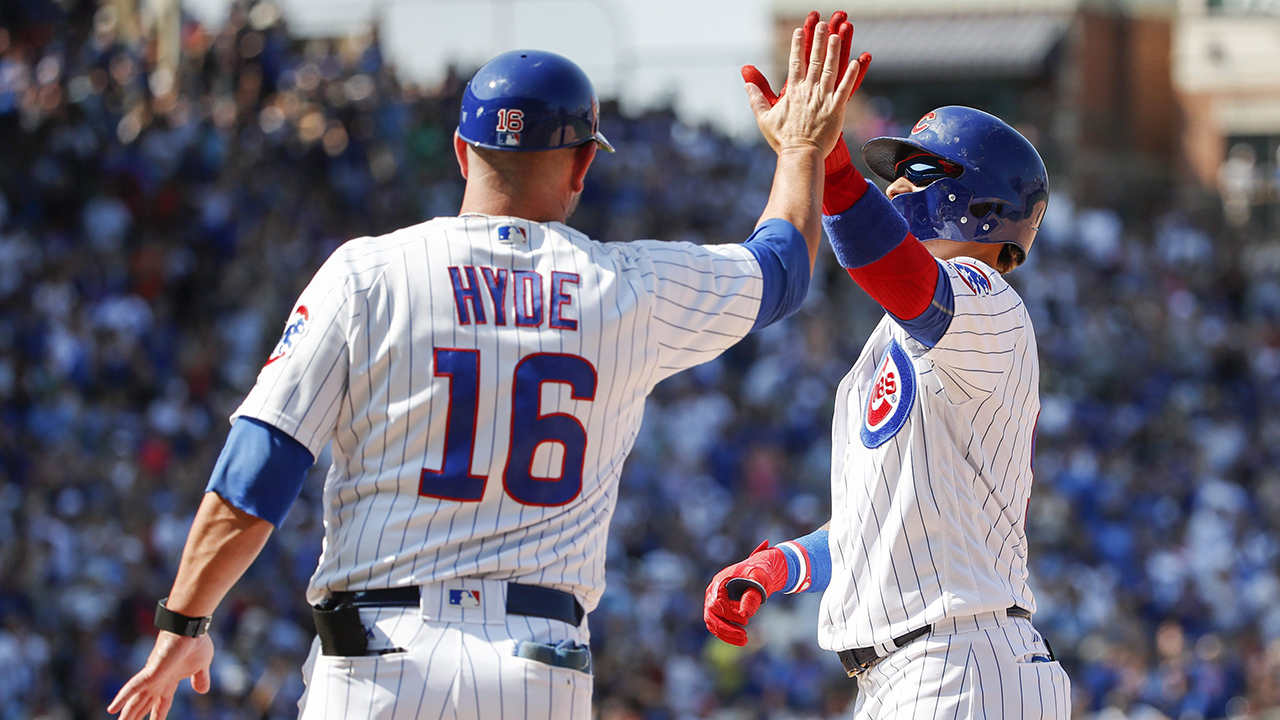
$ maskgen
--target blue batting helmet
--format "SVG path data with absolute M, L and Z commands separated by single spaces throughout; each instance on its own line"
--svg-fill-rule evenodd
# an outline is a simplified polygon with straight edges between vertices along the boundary
M 993 115 L 969 107 L 947 106 L 925 114 L 905 138 L 880 137 L 869 141 L 863 148 L 863 157 L 876 174 L 891 182 L 910 169 L 903 164 L 917 156 L 935 156 L 945 161 L 940 172 L 944 175 L 919 191 L 897 195 L 891 202 L 906 219 L 911 232 L 921 240 L 937 238 L 1019 246 L 1024 253 L 1030 249 L 1048 205 L 1048 175 L 1039 153 L 1021 134 Z
M 614 152 L 613 147 L 598 130 L 599 103 L 590 79 L 575 63 L 560 55 L 539 50 L 517 50 L 498 55 L 480 68 L 468 83 L 462 100 L 458 133 L 463 140 L 473 145 L 496 150 L 537 151 L 571 147 L 594 141 L 607 151 Z

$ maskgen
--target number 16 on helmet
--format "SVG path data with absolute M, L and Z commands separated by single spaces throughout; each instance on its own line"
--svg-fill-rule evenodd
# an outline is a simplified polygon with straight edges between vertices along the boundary
M 517 151 L 538 151 L 572 147 L 593 141 L 610 153 L 615 150 L 599 130 L 599 103 L 590 79 L 575 63 L 558 54 L 535 50 L 517 50 L 498 55 L 480 68 L 469 82 L 463 96 L 458 129 L 459 136 L 470 145 L 496 150 Z

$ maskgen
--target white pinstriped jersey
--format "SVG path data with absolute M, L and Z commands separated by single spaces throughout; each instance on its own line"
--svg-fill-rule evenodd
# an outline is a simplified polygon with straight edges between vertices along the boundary
M 421 584 L 461 577 L 509 579 L 573 592 L 589 612 L 602 594 L 606 539 L 622 465 L 640 426 L 645 399 L 657 382 L 683 369 L 709 361 L 751 330 L 761 304 L 762 276 L 758 262 L 743 245 L 700 246 L 664 242 L 598 243 L 561 224 L 479 216 L 440 218 L 384 236 L 352 240 L 334 253 L 303 292 L 283 337 L 236 416 L 250 416 L 272 424 L 303 443 L 316 456 L 331 439 L 333 462 L 324 486 L 326 540 L 307 598 L 316 604 L 330 592 Z
M 941 263 L 954 291 L 954 316 L 941 340 L 931 349 L 916 341 L 887 314 L 866 343 L 859 359 L 839 387 L 833 424 L 832 513 L 829 536 L 833 567 L 819 620 L 819 644 L 830 651 L 873 646 L 942 619 L 1002 610 L 1016 604 L 1034 612 L 1035 602 L 1027 583 L 1027 544 L 1023 523 L 1032 485 L 1031 459 L 1034 428 L 1039 410 L 1039 371 L 1034 331 L 1021 298 L 998 273 L 977 260 L 962 258 Z

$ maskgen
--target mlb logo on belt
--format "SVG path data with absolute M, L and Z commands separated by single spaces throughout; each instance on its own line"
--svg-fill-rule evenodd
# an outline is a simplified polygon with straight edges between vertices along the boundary
M 449 589 L 449 605 L 464 608 L 476 608 L 480 607 L 481 592 L 478 590 Z
M 500 242 L 512 244 L 519 243 L 527 243 L 528 238 L 525 229 L 518 226 L 504 225 L 497 228 L 497 235 Z
M 916 377 L 911 359 L 897 341 L 892 340 L 868 390 L 868 398 L 862 417 L 861 437 L 865 446 L 869 448 L 876 448 L 888 441 L 905 425 L 914 404 L 916 389 Z

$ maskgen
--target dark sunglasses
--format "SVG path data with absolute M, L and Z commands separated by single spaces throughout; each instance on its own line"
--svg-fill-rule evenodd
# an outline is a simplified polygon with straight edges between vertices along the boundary
M 895 167 L 895 177 L 900 179 L 904 177 L 915 186 L 923 187 L 944 177 L 958 178 L 964 170 L 961 166 L 933 155 L 921 153 L 907 158 L 897 163 Z

